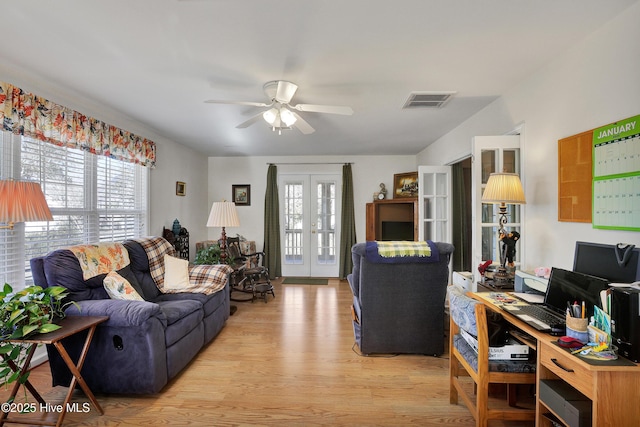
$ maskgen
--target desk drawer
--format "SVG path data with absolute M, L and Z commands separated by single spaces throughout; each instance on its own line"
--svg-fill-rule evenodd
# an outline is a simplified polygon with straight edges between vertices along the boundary
M 550 343 L 543 342 L 540 346 L 540 354 L 539 356 L 541 365 L 578 390 L 591 399 L 593 399 L 593 383 L 594 379 L 592 371 L 580 364 L 576 356 L 572 355 Z

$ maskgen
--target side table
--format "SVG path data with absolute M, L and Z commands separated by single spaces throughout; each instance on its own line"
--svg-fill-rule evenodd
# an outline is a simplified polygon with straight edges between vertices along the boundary
M 62 404 L 55 405 L 46 402 L 31 383 L 27 380 L 24 385 L 38 403 L 20 405 L 14 400 L 22 383 L 17 381 L 13 384 L 8 401 L 4 404 L 0 413 L 0 427 L 7 423 L 12 423 L 36 425 L 51 425 L 60 426 L 68 409 L 75 407 L 69 404 L 77 383 L 93 405 L 102 416 L 104 412 L 80 373 L 97 326 L 109 318 L 105 316 L 68 316 L 60 322 L 61 329 L 45 334 L 39 334 L 23 339 L 9 341 L 13 343 L 25 344 L 27 348 L 27 353 L 24 365 L 21 367 L 14 365 L 10 367 L 15 371 L 20 371 L 21 375 L 27 372 L 34 353 L 39 344 L 51 344 L 58 352 L 73 375 L 66 397 Z M 61 340 L 86 330 L 88 330 L 84 345 L 77 362 L 72 361 Z M 20 414 L 17 410 L 20 406 L 31 411 L 26 414 Z M 34 416 L 34 418 L 27 419 L 27 416 Z M 52 415 L 58 418 L 52 420 Z M 39 412 L 39 418 L 35 418 Z

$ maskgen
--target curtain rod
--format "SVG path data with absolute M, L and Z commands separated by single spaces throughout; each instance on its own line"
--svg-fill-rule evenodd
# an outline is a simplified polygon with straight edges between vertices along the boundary
M 268 162 L 265 164 L 270 165 L 337 165 L 354 164 L 354 162 L 312 162 L 290 163 L 280 163 Z

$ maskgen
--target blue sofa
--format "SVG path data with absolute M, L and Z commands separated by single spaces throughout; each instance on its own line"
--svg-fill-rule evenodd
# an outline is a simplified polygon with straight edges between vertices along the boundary
M 353 327 L 356 342 L 363 354 L 384 353 L 394 353 L 441 355 L 444 351 L 444 313 L 446 292 L 449 276 L 448 264 L 455 247 L 451 244 L 439 242 L 430 242 L 433 248 L 431 257 L 403 257 L 381 258 L 373 248 L 377 242 L 356 243 L 352 248 L 353 269 L 347 278 L 353 294 Z
M 98 326 L 81 373 L 93 392 L 110 393 L 154 394 L 158 392 L 190 362 L 203 346 L 212 341 L 224 326 L 230 312 L 230 294 L 226 269 L 226 283 L 221 290 L 211 294 L 199 293 L 161 293 L 152 278 L 147 253 L 138 241 L 127 241 L 123 243 L 129 256 L 130 264 L 116 272 L 126 278 L 145 301 L 110 299 L 103 286 L 104 274 L 84 281 L 82 268 L 75 254 L 70 249 L 61 249 L 30 260 L 35 284 L 43 287 L 62 286 L 69 290 L 69 300 L 75 301 L 78 306 L 70 305 L 66 311 L 67 315 L 80 315 L 109 316 L 108 320 Z M 48 348 L 53 385 L 69 386 L 72 376 L 55 349 Z M 72 358 L 76 359 L 80 353 L 85 336 L 73 336 L 65 340 L 65 346 Z

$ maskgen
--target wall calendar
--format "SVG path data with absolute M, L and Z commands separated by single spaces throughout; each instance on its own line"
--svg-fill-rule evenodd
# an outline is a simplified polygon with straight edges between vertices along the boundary
M 594 228 L 640 231 L 640 115 L 599 128 L 593 130 L 593 173 L 592 222 Z

